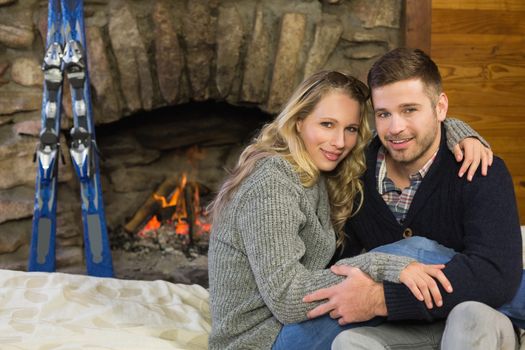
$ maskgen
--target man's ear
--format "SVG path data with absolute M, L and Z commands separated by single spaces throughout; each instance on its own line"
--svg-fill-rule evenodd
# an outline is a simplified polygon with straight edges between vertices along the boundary
M 445 93 L 441 92 L 439 96 L 436 106 L 436 114 L 439 121 L 444 121 L 446 117 L 448 109 L 448 98 Z

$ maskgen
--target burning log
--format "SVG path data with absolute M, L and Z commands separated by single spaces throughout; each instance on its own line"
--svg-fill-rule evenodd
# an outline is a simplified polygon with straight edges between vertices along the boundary
M 161 184 L 157 190 L 135 214 L 131 220 L 124 227 L 128 233 L 135 233 L 143 240 L 150 241 L 169 250 L 177 247 L 189 256 L 191 249 L 206 252 L 211 228 L 206 210 L 201 204 L 201 195 L 207 196 L 211 191 L 197 182 L 187 181 L 186 175 L 182 174 L 179 181 L 179 177 L 170 177 Z
M 173 189 L 175 187 L 179 184 L 180 180 L 180 176 L 170 176 L 159 186 L 155 192 L 144 204 L 135 214 L 131 220 L 124 226 L 125 231 L 129 233 L 134 233 L 138 227 L 146 222 L 155 212 L 159 210 L 160 205 L 157 199 L 155 199 L 155 194 L 159 195 L 160 196 L 167 197 Z
M 187 221 L 190 223 L 188 232 L 189 236 L 189 245 L 193 245 L 193 231 L 194 213 L 194 208 L 195 202 L 194 204 L 191 188 L 190 186 L 184 188 L 184 194 L 186 206 L 186 211 Z M 190 205 L 191 202 L 194 205 Z

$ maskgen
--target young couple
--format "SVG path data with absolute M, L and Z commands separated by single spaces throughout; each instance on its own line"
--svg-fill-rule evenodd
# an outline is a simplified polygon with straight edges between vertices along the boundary
M 244 150 L 236 167 L 223 185 L 212 206 L 214 220 L 209 252 L 209 271 L 212 330 L 209 340 L 210 349 L 302 349 L 347 348 L 383 349 L 390 346 L 420 348 L 474 348 L 485 349 L 518 346 L 510 317 L 523 317 L 523 298 L 516 298 L 502 309 L 506 315 L 494 309 L 511 300 L 518 289 L 522 272 L 521 237 L 511 178 L 503 163 L 477 140 L 465 137 L 477 135 L 461 122 L 445 120 L 448 104 L 437 68 L 428 56 L 418 50 L 396 49 L 382 57 L 371 69 L 368 80 L 378 134 L 371 143 L 368 123 L 369 95 L 367 87 L 357 79 L 338 72 L 319 72 L 303 82 L 274 121 L 263 128 L 257 138 Z M 461 139 L 466 160 L 460 166 L 461 150 L 456 145 Z M 469 183 L 480 162 L 482 174 Z M 390 321 L 423 320 L 409 325 Z M 525 294 L 524 285 L 517 294 Z

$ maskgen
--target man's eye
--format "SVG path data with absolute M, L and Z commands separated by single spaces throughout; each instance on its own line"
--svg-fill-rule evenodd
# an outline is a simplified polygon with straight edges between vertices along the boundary
M 414 108 L 407 108 L 403 111 L 408 114 L 409 114 L 414 112 L 418 109 Z
M 377 114 L 376 112 L 376 117 L 381 118 L 386 118 L 391 115 L 389 114 L 391 113 L 385 112 L 378 112 Z

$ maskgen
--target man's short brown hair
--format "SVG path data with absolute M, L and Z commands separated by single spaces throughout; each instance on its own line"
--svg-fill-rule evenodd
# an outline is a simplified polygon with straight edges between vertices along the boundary
M 421 79 L 425 87 L 425 91 L 431 100 L 433 104 L 437 103 L 437 99 L 442 90 L 442 80 L 437 66 L 433 60 L 425 53 L 420 49 L 398 48 L 385 54 L 374 63 L 368 74 L 368 85 L 371 90 L 373 89 L 404 80 L 415 79 Z

